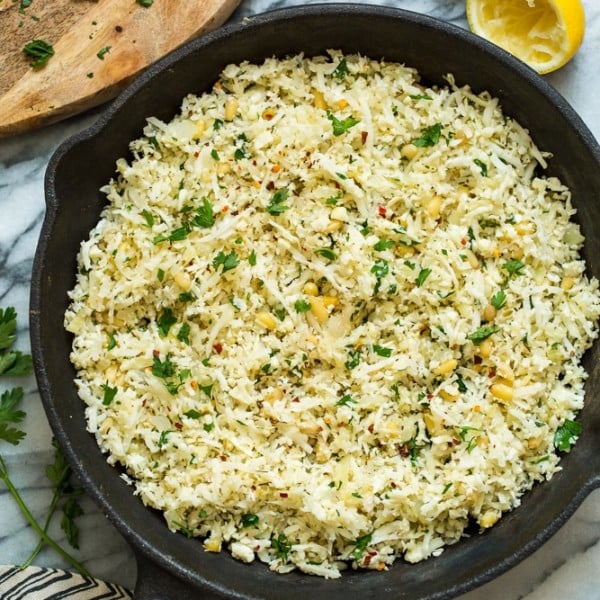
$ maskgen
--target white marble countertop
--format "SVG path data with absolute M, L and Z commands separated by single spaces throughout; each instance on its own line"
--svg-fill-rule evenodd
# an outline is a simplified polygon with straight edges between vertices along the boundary
M 44 212 L 43 175 L 51 154 L 64 139 L 90 124 L 97 118 L 99 111 L 95 110 L 53 126 L 30 133 L 0 140 L 0 307 L 15 306 L 20 318 L 18 348 L 29 351 L 27 316 L 31 265 Z M 517 600 L 591 600 L 600 599 L 600 489 L 590 495 L 563 528 L 534 554 L 499 578 L 463 596 L 460 600 Z M 3 443 L 0 450 L 7 463 L 14 480 L 35 515 L 43 519 L 51 497 L 50 486 L 44 475 L 45 468 L 52 458 L 51 433 L 32 375 L 18 384 L 24 386 L 26 392 L 24 400 L 26 439 L 16 448 Z M 583 0 L 587 18 L 586 36 L 582 47 L 574 60 L 562 69 L 548 77 L 548 81 L 562 93 L 584 120 L 596 138 L 600 139 L 600 74 L 598 67 L 600 52 L 600 1 Z M 89 499 L 83 497 L 85 515 L 80 518 L 80 550 L 73 552 L 95 577 L 133 588 L 136 576 L 136 567 L 132 552 L 120 535 Z M 37 543 L 37 538 L 24 521 L 10 495 L 0 482 L 0 564 L 20 564 Z M 429 14 L 466 28 L 463 0 L 382 0 L 371 4 L 385 4 Z M 232 21 L 273 8 L 306 3 L 298 0 L 243 0 Z M 67 568 L 54 553 L 45 549 L 38 557 L 35 565 Z M 61 540 L 62 535 L 57 526 L 53 533 Z

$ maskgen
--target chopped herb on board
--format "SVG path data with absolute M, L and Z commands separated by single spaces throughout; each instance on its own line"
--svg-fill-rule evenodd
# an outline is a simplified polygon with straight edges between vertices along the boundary
M 154 0 L 137 0 L 137 3 L 142 6 L 146 8 L 148 8 L 151 6 L 152 6 Z
M 104 60 L 106 54 L 111 51 L 111 46 L 107 45 L 98 51 L 96 55 L 100 60 Z
M 52 56 L 55 54 L 54 49 L 52 45 L 45 41 L 40 39 L 35 39 L 26 43 L 23 48 L 23 52 L 28 58 L 32 59 L 30 64 L 32 68 L 37 69 L 44 67 Z

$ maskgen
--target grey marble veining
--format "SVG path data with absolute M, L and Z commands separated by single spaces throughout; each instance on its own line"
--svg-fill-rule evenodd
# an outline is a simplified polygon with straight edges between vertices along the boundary
M 18 348 L 29 351 L 27 315 L 28 311 L 30 275 L 37 240 L 44 213 L 43 179 L 46 166 L 52 153 L 64 139 L 92 123 L 98 117 L 99 109 L 44 129 L 0 141 L 0 307 L 14 306 L 20 315 Z M 561 530 L 534 554 L 499 578 L 463 596 L 460 600 L 518 600 L 600 600 L 600 489 L 591 494 Z M 12 476 L 35 516 L 43 518 L 52 493 L 44 473 L 46 465 L 52 461 L 51 432 L 32 376 L 13 383 L 24 386 L 25 394 L 23 407 L 27 412 L 25 441 L 16 448 L 3 443 L 0 450 L 8 465 Z M 548 77 L 548 81 L 558 89 L 575 108 L 596 137 L 600 140 L 600 74 L 598 70 L 600 51 L 600 1 L 584 0 L 587 18 L 586 39 L 576 58 L 564 68 Z M 130 587 L 135 583 L 136 569 L 132 551 L 107 519 L 88 498 L 83 497 L 85 512 L 79 523 L 81 529 L 80 550 L 74 553 L 96 577 Z M 24 522 L 16 506 L 0 482 L 0 564 L 20 564 L 37 544 L 36 536 Z M 429 14 L 466 28 L 464 0 L 369 0 L 363 3 L 392 6 Z M 298 0 L 243 0 L 230 20 L 235 21 L 268 10 L 295 5 L 312 4 Z M 53 552 L 44 549 L 35 562 L 41 566 L 67 567 Z M 57 527 L 52 532 L 60 542 L 63 534 Z

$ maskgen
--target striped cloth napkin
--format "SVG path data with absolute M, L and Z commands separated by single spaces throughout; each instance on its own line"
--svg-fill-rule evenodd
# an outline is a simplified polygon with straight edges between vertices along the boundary
M 133 598 L 132 593 L 120 586 L 59 569 L 43 568 L 34 566 L 23 569 L 14 566 L 0 565 L 0 599 L 7 600 L 129 600 Z

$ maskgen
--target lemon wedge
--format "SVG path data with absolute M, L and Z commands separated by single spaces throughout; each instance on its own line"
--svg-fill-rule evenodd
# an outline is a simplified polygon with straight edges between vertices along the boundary
M 467 19 L 471 31 L 498 45 L 526 63 L 540 74 L 548 73 L 562 67 L 575 55 L 583 39 L 585 27 L 585 15 L 581 0 L 466 0 Z

